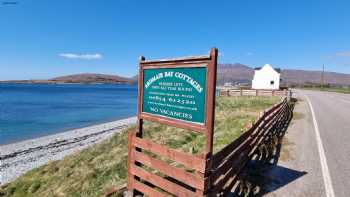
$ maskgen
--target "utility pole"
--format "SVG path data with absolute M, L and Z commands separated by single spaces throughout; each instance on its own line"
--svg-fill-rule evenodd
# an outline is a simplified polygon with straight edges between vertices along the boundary
M 323 63 L 323 65 L 321 77 L 321 88 L 325 87 L 324 86 L 324 73 L 325 67 Z

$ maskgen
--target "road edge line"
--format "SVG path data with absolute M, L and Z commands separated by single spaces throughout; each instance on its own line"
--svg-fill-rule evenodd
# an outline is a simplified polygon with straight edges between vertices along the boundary
M 350 101 L 346 99 L 342 98 L 340 98 L 342 101 L 347 103 L 350 104 Z
M 323 146 L 322 139 L 321 139 L 319 130 L 318 125 L 313 107 L 308 97 L 305 95 L 306 98 L 308 102 L 311 112 L 314 126 L 315 130 L 316 138 L 318 149 L 320 160 L 323 177 L 326 192 L 326 196 L 329 197 L 335 197 L 331 179 L 329 170 Z

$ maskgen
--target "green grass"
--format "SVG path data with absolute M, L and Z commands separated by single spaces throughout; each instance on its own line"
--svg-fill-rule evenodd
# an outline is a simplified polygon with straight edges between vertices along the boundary
M 43 166 L 30 171 L 8 184 L 0 187 L 0 196 L 10 196 L 19 197 L 26 196 L 30 197 L 79 196 L 101 196 L 106 189 L 124 184 L 127 176 L 126 166 L 127 162 L 127 135 L 128 131 L 135 130 L 133 126 L 109 139 L 77 153 L 70 155 L 59 161 L 53 161 Z M 258 118 L 259 112 L 271 106 L 279 101 L 279 97 L 218 97 L 216 104 L 214 143 L 214 152 L 216 152 L 235 139 L 244 132 L 249 125 Z M 182 151 L 194 154 L 199 154 L 203 149 L 205 141 L 203 135 L 187 131 L 150 122 L 145 122 L 145 137 L 157 142 Z

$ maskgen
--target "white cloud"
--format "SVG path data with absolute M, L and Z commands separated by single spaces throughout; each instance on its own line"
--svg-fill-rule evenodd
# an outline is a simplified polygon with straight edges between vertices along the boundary
M 350 51 L 343 51 L 336 53 L 336 56 L 341 57 L 350 57 Z
M 103 56 L 102 55 L 98 53 L 94 54 L 82 54 L 66 53 L 63 53 L 59 54 L 59 56 L 64 58 L 71 59 L 78 59 L 89 60 L 102 59 Z
M 252 52 L 248 52 L 247 51 L 246 56 L 251 56 L 255 54 Z

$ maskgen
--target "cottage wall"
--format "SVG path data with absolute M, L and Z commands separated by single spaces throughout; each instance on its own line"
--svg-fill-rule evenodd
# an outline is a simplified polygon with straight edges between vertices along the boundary
M 255 70 L 255 72 L 254 77 L 252 81 L 252 89 L 270 89 L 275 90 L 279 89 L 280 83 L 280 73 L 279 73 L 269 65 L 267 64 L 259 70 Z

